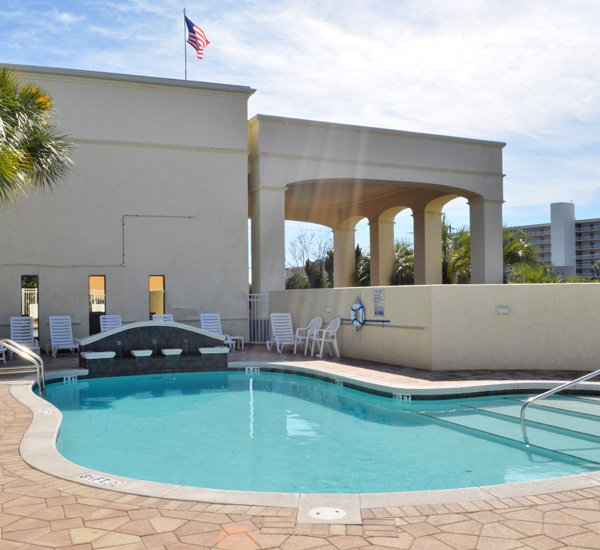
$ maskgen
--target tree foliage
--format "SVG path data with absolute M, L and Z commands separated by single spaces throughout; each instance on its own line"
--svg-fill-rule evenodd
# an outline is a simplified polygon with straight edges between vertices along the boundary
M 353 279 L 354 281 L 354 286 L 370 286 L 370 257 L 363 253 L 361 248 L 357 243 L 355 250 L 355 267 Z
M 535 245 L 530 242 L 528 237 L 523 231 L 505 227 L 503 231 L 503 266 L 505 274 L 505 283 L 509 279 L 508 275 L 513 271 L 518 270 L 522 278 L 526 272 L 533 274 L 535 270 L 523 269 L 526 267 L 535 268 L 541 265 L 537 258 L 537 250 Z M 466 228 L 462 228 L 452 233 L 450 257 L 445 278 L 451 283 L 470 283 L 471 278 L 470 243 L 470 231 Z
M 309 260 L 307 260 L 305 266 L 305 273 L 309 283 L 310 288 L 325 288 L 325 276 L 323 268 L 323 261 L 316 262 L 312 262 Z
M 410 242 L 397 240 L 394 247 L 394 265 L 390 285 L 410 285 L 414 284 L 414 251 Z
M 51 97 L 42 89 L 32 84 L 21 84 L 16 73 L 5 66 L 0 71 L 0 204 L 14 203 L 19 195 L 23 195 L 29 190 L 40 188 L 50 188 L 66 175 L 72 164 L 69 155 L 72 145 L 65 136 L 59 133 L 52 122 L 53 106 Z
M 298 236 L 290 243 L 288 248 L 291 259 L 288 263 L 292 273 L 286 280 L 286 289 L 309 288 L 321 288 L 333 286 L 333 255 L 331 234 L 320 232 L 313 233 L 305 232 L 300 232 Z
M 527 284 L 542 283 L 559 283 L 565 281 L 562 277 L 556 273 L 553 266 L 547 267 L 546 265 L 539 263 L 537 265 L 524 263 L 519 263 L 514 265 L 512 270 L 508 276 L 508 282 L 513 283 Z
M 285 284 L 285 289 L 301 289 L 310 288 L 309 281 L 305 274 L 299 270 L 293 273 L 286 279 Z
M 305 265 L 307 260 L 315 261 L 322 260 L 333 247 L 331 233 L 319 231 L 315 232 L 310 232 L 300 231 L 298 235 L 290 242 L 288 248 L 289 254 L 288 267 L 293 268 L 297 268 Z

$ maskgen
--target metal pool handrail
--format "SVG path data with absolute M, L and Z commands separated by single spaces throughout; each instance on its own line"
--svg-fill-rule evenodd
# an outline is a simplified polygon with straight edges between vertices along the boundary
M 593 372 L 549 390 L 538 395 L 530 398 L 523 404 L 520 415 L 521 417 L 521 423 L 524 439 L 527 444 L 527 439 L 525 419 L 526 408 L 532 403 L 559 392 L 578 383 L 589 379 L 600 374 L 600 369 Z
M 0 346 L 4 347 L 8 350 L 18 355 L 27 361 L 35 365 L 37 382 L 40 394 L 41 395 L 45 395 L 45 387 L 44 366 L 42 358 L 36 354 L 29 348 L 9 339 L 0 339 Z M 0 373 L 10 373 L 27 372 L 27 368 L 24 366 L 5 367 L 0 367 Z

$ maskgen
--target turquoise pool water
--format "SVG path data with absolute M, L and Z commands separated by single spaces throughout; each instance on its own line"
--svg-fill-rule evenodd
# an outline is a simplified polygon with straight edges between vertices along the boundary
M 479 417 L 485 428 L 487 412 L 503 406 L 519 408 L 523 396 L 452 400 L 402 402 L 357 391 L 336 384 L 302 376 L 268 372 L 250 373 L 224 372 L 90 379 L 67 385 L 49 384 L 45 398 L 59 408 L 63 415 L 57 446 L 59 452 L 74 463 L 111 475 L 199 487 L 249 491 L 327 493 L 370 493 L 454 488 L 498 484 L 562 476 L 600 469 L 598 462 L 579 458 L 535 446 L 535 428 L 528 427 L 533 445 L 529 447 L 504 435 L 490 435 L 467 427 Z M 511 420 L 508 430 L 513 434 L 520 427 Z M 594 452 L 597 442 L 587 442 Z

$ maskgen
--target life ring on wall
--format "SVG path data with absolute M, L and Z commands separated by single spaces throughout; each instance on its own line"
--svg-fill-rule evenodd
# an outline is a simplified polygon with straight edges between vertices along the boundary
M 364 308 L 361 302 L 357 300 L 351 307 L 350 315 L 350 319 L 353 325 L 359 330 L 365 322 L 365 313 Z

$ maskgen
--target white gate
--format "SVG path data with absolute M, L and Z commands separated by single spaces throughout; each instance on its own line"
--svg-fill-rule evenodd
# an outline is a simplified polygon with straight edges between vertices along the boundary
M 21 315 L 30 316 L 37 320 L 38 317 L 38 288 L 22 288 Z
M 266 343 L 269 339 L 269 294 L 248 294 L 249 308 L 249 343 Z

